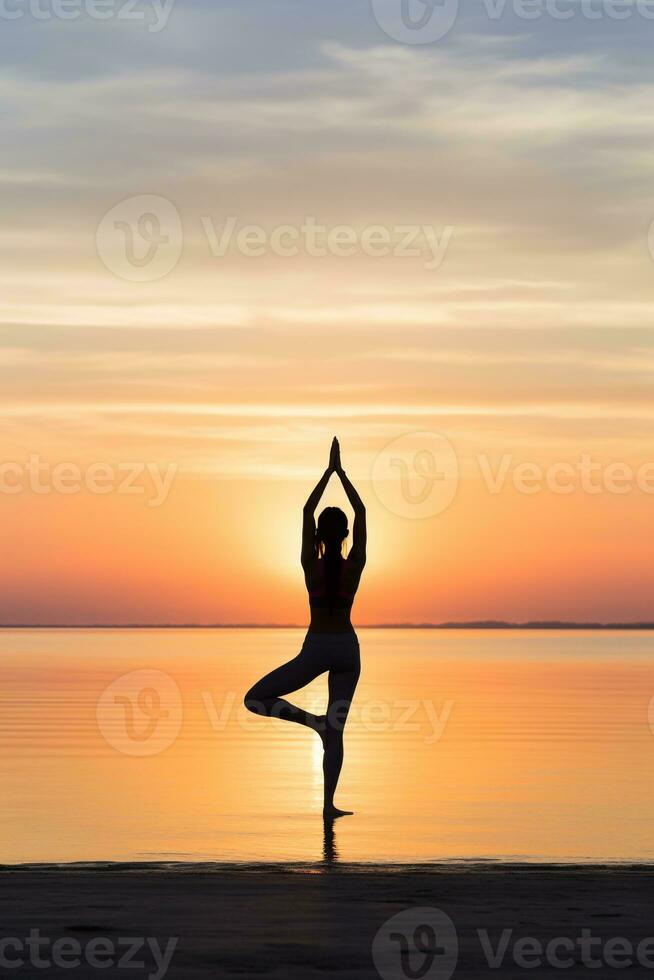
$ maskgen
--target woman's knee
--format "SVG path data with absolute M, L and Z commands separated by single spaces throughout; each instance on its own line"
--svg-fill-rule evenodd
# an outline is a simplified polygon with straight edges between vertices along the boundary
M 256 683 L 246 694 L 244 698 L 244 705 L 246 709 L 256 714 L 260 714 L 264 713 L 264 707 L 263 700 L 257 688 Z

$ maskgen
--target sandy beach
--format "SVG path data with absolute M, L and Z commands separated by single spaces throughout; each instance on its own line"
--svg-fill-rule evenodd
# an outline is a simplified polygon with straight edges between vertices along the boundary
M 427 978 L 533 975 L 541 946 L 539 977 L 555 977 L 575 969 L 574 975 L 611 975 L 631 957 L 630 977 L 650 976 L 654 962 L 654 943 L 643 942 L 654 933 L 654 869 L 650 867 L 456 866 L 177 866 L 124 865 L 120 866 L 3 868 L 0 907 L 3 937 L 19 941 L 1 951 L 8 960 L 25 962 L 10 975 L 86 977 L 132 976 L 181 978 L 266 976 L 297 980 L 337 975 L 344 978 L 402 977 L 397 931 L 405 933 L 411 943 L 415 928 L 435 914 L 436 954 Z M 405 913 L 391 942 L 383 925 L 397 913 Z M 30 960 L 29 933 L 43 961 L 51 963 L 47 971 Z

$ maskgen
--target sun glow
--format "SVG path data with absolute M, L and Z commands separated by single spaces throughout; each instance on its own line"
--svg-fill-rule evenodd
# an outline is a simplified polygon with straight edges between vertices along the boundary
M 341 6 L 324 29 L 309 19 L 301 43 L 285 45 L 280 60 L 261 59 L 249 40 L 260 27 L 251 4 L 231 4 L 227 36 L 220 4 L 196 4 L 187 32 L 168 34 L 167 59 L 182 67 L 184 98 L 177 75 L 167 76 L 153 46 L 140 49 L 137 107 L 148 119 L 147 147 L 135 147 L 121 58 L 106 67 L 106 24 L 85 24 L 83 46 L 52 22 L 52 72 L 32 71 L 30 57 L 8 58 L 4 91 L 7 126 L 0 183 L 15 193 L 3 213 L 0 330 L 2 461 L 18 466 L 34 453 L 57 464 L 174 464 L 179 469 L 168 498 L 158 507 L 136 494 L 2 493 L 4 565 L 0 571 L 1 622 L 300 622 L 307 616 L 299 561 L 302 504 L 326 464 L 331 437 L 340 437 L 345 468 L 369 507 L 368 563 L 353 615 L 360 622 L 495 618 L 649 619 L 654 556 L 649 548 L 651 494 L 524 493 L 490 489 L 479 480 L 480 456 L 499 466 L 575 464 L 581 453 L 610 464 L 650 464 L 652 440 L 652 261 L 642 209 L 643 120 L 649 120 L 649 63 L 634 76 L 629 22 L 617 33 L 562 52 L 555 22 L 538 24 L 538 60 L 523 21 L 482 45 L 475 20 L 439 47 L 396 45 L 370 25 L 368 36 Z M 314 253 L 248 255 L 235 244 L 219 257 L 206 235 L 207 223 L 219 234 L 231 214 L 256 228 L 301 227 L 309 214 L 327 228 L 393 228 L 409 223 L 454 228 L 440 267 L 428 268 L 428 254 Z M 119 201 L 142 187 L 143 177 L 180 214 L 184 235 L 182 258 L 168 276 L 136 282 L 104 264 L 93 233 Z M 460 470 L 457 495 L 447 509 L 420 519 L 379 502 L 375 459 L 404 435 L 426 432 L 444 435 L 455 448 Z M 227 59 L 190 60 L 189 51 L 216 35 L 230 48 Z M 31 165 L 10 126 L 20 117 L 29 125 Z M 331 486 L 323 503 L 344 506 L 343 494 Z M 434 122 L 437 117 L 439 180 L 434 181 Z M 484 180 L 464 162 L 484 157 Z M 581 180 L 591 157 L 596 180 Z M 544 132 L 551 155 L 543 165 Z

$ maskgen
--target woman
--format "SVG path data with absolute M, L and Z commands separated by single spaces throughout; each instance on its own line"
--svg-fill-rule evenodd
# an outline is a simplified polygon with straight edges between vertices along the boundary
M 334 807 L 334 796 L 343 761 L 343 731 L 360 672 L 359 643 L 350 619 L 350 612 L 366 560 L 366 516 L 364 504 L 341 467 L 339 441 L 334 437 L 328 467 L 304 506 L 301 561 L 309 597 L 311 618 L 308 632 L 299 655 L 258 681 L 245 696 L 245 706 L 253 712 L 297 723 L 315 731 L 323 741 L 324 802 L 323 815 L 328 820 L 352 813 Z M 353 544 L 347 559 L 342 556 L 343 545 L 349 533 L 346 514 L 337 507 L 324 508 L 316 526 L 314 513 L 333 472 L 339 477 L 354 512 Z M 327 715 L 314 715 L 284 700 L 283 696 L 300 689 L 324 672 L 328 672 L 329 701 Z

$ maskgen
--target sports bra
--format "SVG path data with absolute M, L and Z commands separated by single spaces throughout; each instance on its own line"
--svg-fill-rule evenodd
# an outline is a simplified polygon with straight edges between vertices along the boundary
M 341 587 L 340 584 L 333 599 L 328 596 L 323 572 L 323 584 L 309 591 L 309 603 L 311 608 L 343 609 L 347 610 L 351 609 L 355 597 L 355 593 L 349 592 Z

